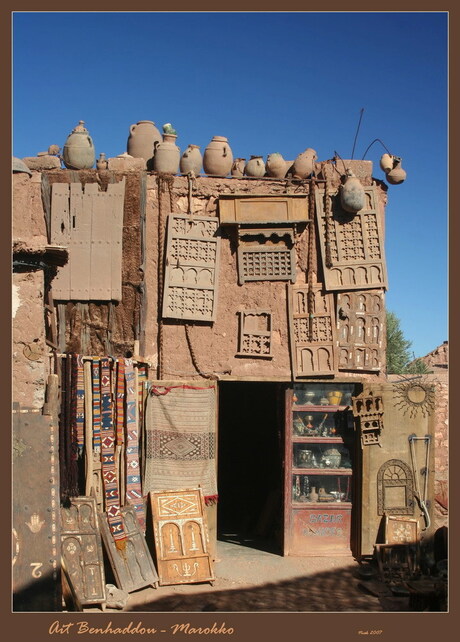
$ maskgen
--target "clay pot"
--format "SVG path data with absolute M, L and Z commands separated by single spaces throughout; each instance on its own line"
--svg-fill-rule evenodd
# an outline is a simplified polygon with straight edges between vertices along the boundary
M 316 487 L 312 487 L 312 488 L 309 494 L 308 499 L 311 502 L 317 502 L 318 500 L 318 494 L 316 490 Z
M 380 159 L 380 166 L 382 170 L 386 173 L 388 173 L 392 168 L 393 170 L 393 158 L 394 157 L 387 153 L 382 155 Z
M 71 169 L 88 169 L 93 167 L 95 162 L 95 148 L 91 137 L 88 131 L 84 126 L 84 121 L 80 121 L 67 138 L 63 150 L 63 161 L 66 168 Z
M 96 166 L 97 170 L 104 170 L 108 168 L 108 162 L 106 158 L 106 154 L 104 153 L 100 153 L 98 160 L 96 162 Z
M 144 158 L 146 162 L 153 158 L 155 142 L 161 143 L 162 137 L 160 132 L 156 127 L 153 121 L 146 120 L 142 120 L 130 126 L 130 133 L 127 142 L 127 153 L 131 156 L 137 158 Z
M 211 176 L 226 177 L 230 172 L 233 162 L 233 156 L 232 151 L 228 143 L 228 138 L 221 136 L 214 136 L 206 148 L 203 157 L 203 165 L 205 173 Z
M 301 179 L 306 178 L 312 174 L 314 170 L 314 161 L 318 158 L 315 150 L 311 148 L 307 148 L 305 151 L 298 155 L 294 161 L 293 168 L 293 174 L 295 178 L 299 178 Z
M 266 168 L 266 172 L 268 176 L 275 178 L 285 178 L 288 168 L 287 163 L 284 159 L 280 153 L 272 153 L 267 156 Z
M 251 156 L 249 161 L 245 164 L 244 175 L 252 177 L 260 177 L 264 176 L 266 171 L 265 168 L 265 164 L 262 156 Z
M 406 178 L 406 174 L 405 170 L 401 167 L 401 159 L 393 156 L 393 168 L 385 175 L 389 183 L 394 185 L 402 183 Z
M 242 158 L 236 158 L 233 162 L 231 170 L 231 175 L 234 177 L 242 177 L 244 174 L 244 170 L 246 162 L 246 159 Z
M 201 170 L 202 164 L 202 156 L 200 152 L 200 147 L 197 145 L 189 144 L 187 148 L 182 155 L 180 159 L 180 173 L 185 174 L 192 172 L 196 175 L 199 175 Z
M 178 135 L 170 134 L 163 134 L 163 141 L 159 143 L 157 141 L 155 144 L 153 159 L 153 170 L 160 173 L 177 174 L 180 162 L 180 148 L 174 143 Z
M 342 208 L 347 212 L 355 214 L 365 207 L 365 192 L 363 186 L 357 177 L 350 171 L 348 171 L 345 181 L 341 186 L 340 191 L 340 197 Z

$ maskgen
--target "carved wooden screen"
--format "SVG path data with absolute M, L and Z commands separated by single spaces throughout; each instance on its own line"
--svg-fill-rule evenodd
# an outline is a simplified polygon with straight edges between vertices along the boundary
M 339 370 L 354 370 L 377 371 L 381 370 L 384 357 L 384 333 L 385 321 L 384 296 L 382 290 L 365 290 L 357 292 L 338 292 L 337 297 L 337 324 L 339 347 Z
M 61 607 L 61 581 L 59 527 L 60 529 L 59 497 L 58 432 L 57 425 L 50 416 L 46 416 L 36 409 L 22 409 L 16 403 L 13 412 L 12 474 L 13 473 L 12 551 L 13 611 L 59 611 Z
M 378 288 L 387 288 L 387 280 L 383 238 L 378 212 L 378 198 L 375 187 L 365 187 L 366 206 L 353 216 L 341 209 L 339 193 L 329 195 L 331 218 L 325 217 L 325 191 L 317 189 L 316 194 L 316 210 L 326 290 L 344 290 Z
M 274 280 L 289 280 L 294 284 L 296 279 L 296 258 L 294 242 L 294 228 L 240 228 L 238 232 L 238 267 L 239 283 L 243 284 L 247 281 Z
M 61 508 L 61 540 L 62 556 L 68 578 L 81 605 L 92 604 L 101 604 L 106 602 L 104 569 L 101 538 L 98 528 L 98 523 L 96 511 L 96 503 L 93 497 L 79 497 L 71 500 L 71 506 L 67 508 Z
M 126 506 L 121 509 L 124 531 L 127 539 L 124 552 L 118 551 L 108 525 L 107 517 L 105 513 L 100 516 L 101 534 L 116 580 L 118 587 L 128 592 L 134 591 L 149 585 L 156 588 L 159 579 L 143 534 L 140 527 L 134 508 L 130 506 Z
M 166 260 L 162 317 L 197 321 L 214 321 L 216 317 L 220 251 L 219 222 L 217 218 L 196 217 L 170 214 L 168 220 Z
M 122 297 L 121 271 L 122 267 L 122 238 L 125 179 L 119 182 L 107 185 L 107 192 L 99 191 L 98 183 L 88 183 L 84 186 L 80 183 L 54 183 L 52 187 L 51 210 L 51 243 L 69 247 L 69 259 L 67 264 L 58 268 L 58 272 L 53 282 L 53 296 L 55 300 L 102 301 L 114 300 L 120 301 Z
M 325 292 L 320 285 L 314 286 L 311 301 L 312 309 L 309 310 L 308 285 L 303 286 L 288 286 L 290 344 L 294 377 L 333 374 L 337 369 L 335 322 L 333 308 L 333 295 Z
M 160 585 L 165 585 L 204 582 L 214 580 L 214 576 L 209 551 L 209 538 L 203 499 L 201 489 L 155 492 L 150 493 L 158 571 L 160 578 Z
M 266 310 L 246 310 L 238 312 L 239 318 L 239 335 L 238 356 L 259 357 L 271 357 L 272 314 Z
M 378 515 L 413 515 L 414 511 L 414 491 L 413 476 L 410 468 L 404 461 L 396 459 L 389 459 L 380 467 L 377 477 L 377 511 Z

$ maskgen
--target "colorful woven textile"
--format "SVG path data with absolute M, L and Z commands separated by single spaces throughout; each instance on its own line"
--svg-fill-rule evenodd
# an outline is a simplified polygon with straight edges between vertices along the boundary
M 125 535 L 121 513 L 115 462 L 115 435 L 113 425 L 113 411 L 111 393 L 111 372 L 109 359 L 103 358 L 100 363 L 101 365 L 101 417 L 102 421 L 101 438 L 101 445 L 102 473 L 105 495 L 105 505 L 109 526 L 115 542 L 125 539 Z
M 100 378 L 100 365 L 99 361 L 92 361 L 92 381 L 93 413 L 93 450 L 96 452 L 100 452 L 101 448 L 101 401 Z
M 146 440 L 145 450 L 146 454 L 144 484 L 144 493 L 162 490 L 182 490 L 201 487 L 207 504 L 217 501 L 216 457 L 216 387 L 214 383 L 197 384 L 197 382 L 179 383 L 152 382 L 146 402 L 145 430 Z
M 70 357 L 61 359 L 61 411 L 59 421 L 59 458 L 60 480 L 60 492 L 61 500 L 64 505 L 68 503 L 70 498 L 78 496 L 79 492 L 78 483 L 78 468 L 77 464 L 78 450 L 75 419 L 76 403 L 76 387 L 73 386 L 73 378 L 72 376 L 73 364 L 72 358 Z
M 125 418 L 124 414 L 125 392 L 125 365 L 123 359 L 119 359 L 117 366 L 116 400 L 116 441 L 117 445 L 122 445 L 124 442 L 124 434 Z
M 82 355 L 77 354 L 73 355 L 74 363 L 74 370 L 76 377 L 76 435 L 79 454 L 82 455 L 84 446 L 85 434 L 85 412 L 84 408 L 85 392 L 84 376 L 83 359 Z
M 127 502 L 134 507 L 137 517 L 142 529 L 145 530 L 145 512 L 142 493 L 139 460 L 139 438 L 137 418 L 137 413 L 138 395 L 135 383 L 135 374 L 132 360 L 126 358 L 125 363 L 126 397 L 126 447 L 125 451 L 126 469 L 126 498 Z

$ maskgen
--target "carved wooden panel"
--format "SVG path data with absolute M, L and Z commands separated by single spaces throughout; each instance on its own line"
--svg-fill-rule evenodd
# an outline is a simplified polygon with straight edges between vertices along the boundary
M 353 370 L 380 371 L 384 360 L 384 338 L 385 318 L 384 298 L 382 290 L 365 290 L 357 292 L 337 292 L 337 330 L 339 345 L 339 370 Z
M 340 204 L 340 197 L 338 193 L 329 195 L 329 205 L 332 218 L 325 218 L 325 191 L 317 189 L 316 194 L 316 210 L 326 290 L 345 290 L 379 288 L 387 288 L 387 280 L 383 238 L 378 212 L 378 197 L 375 186 L 365 188 L 366 206 L 353 216 L 343 210 Z
M 304 195 L 247 195 L 233 195 L 219 195 L 219 215 L 221 224 L 239 224 L 244 223 L 248 224 L 304 222 L 308 222 L 308 196 Z
M 109 529 L 106 514 L 101 514 L 100 521 L 102 538 L 118 587 L 126 591 L 131 592 L 149 585 L 156 588 L 159 579 L 133 506 L 126 506 L 121 508 L 121 512 L 125 534 L 127 538 L 125 550 L 121 552 L 117 550 L 114 539 Z
M 312 295 L 309 300 L 308 286 L 288 286 L 289 320 L 290 344 L 294 377 L 332 374 L 337 370 L 336 341 L 335 322 L 333 304 L 333 295 L 325 292 L 320 285 L 313 286 Z
M 56 300 L 98 301 L 121 300 L 122 294 L 121 272 L 122 264 L 122 238 L 125 179 L 119 182 L 107 185 L 107 191 L 99 191 L 98 183 L 88 183 L 84 186 L 80 183 L 53 183 L 51 203 L 51 242 L 66 246 L 69 250 L 69 259 L 66 265 L 59 267 L 57 275 L 53 281 L 53 295 Z
M 352 399 L 353 407 L 353 413 L 355 417 L 359 418 L 361 435 L 361 444 L 364 446 L 375 444 L 380 444 L 380 436 L 384 426 L 383 419 L 384 411 L 382 395 L 375 395 L 371 394 L 365 395 L 364 393 Z
M 414 511 L 414 503 L 413 476 L 410 468 L 404 461 L 397 459 L 389 459 L 379 469 L 377 477 L 377 511 L 378 515 L 413 515 Z
M 238 232 L 238 252 L 237 250 L 239 283 L 242 284 L 247 281 L 274 280 L 290 280 L 293 284 L 296 279 L 296 257 L 294 243 L 294 232 L 292 228 L 263 228 L 259 229 L 251 228 L 241 228 Z
M 217 218 L 196 217 L 170 214 L 168 220 L 166 258 L 163 305 L 162 316 L 168 318 L 207 321 L 214 321 L 216 317 L 220 255 L 220 237 L 218 232 L 219 222 Z
M 71 500 L 70 508 L 61 508 L 61 540 L 62 556 L 69 581 L 81 605 L 106 603 L 105 580 L 101 538 L 99 533 L 95 499 L 91 497 L 78 497 Z
M 13 502 L 12 527 L 12 560 L 13 606 L 14 611 L 61 611 L 61 579 L 60 561 L 61 557 L 59 537 L 60 520 L 59 505 L 59 475 L 58 432 L 56 423 L 51 418 L 34 409 L 23 409 L 16 403 L 13 412 L 12 459 Z
M 416 543 L 419 541 L 418 532 L 418 521 L 415 519 L 387 515 L 385 522 L 385 544 L 405 544 Z
M 204 582 L 214 580 L 214 576 L 209 551 L 209 537 L 201 489 L 155 492 L 150 493 L 158 571 L 160 578 L 160 585 L 165 585 Z
M 239 330 L 238 355 L 252 357 L 271 357 L 272 314 L 266 310 L 246 310 L 238 312 L 239 318 Z

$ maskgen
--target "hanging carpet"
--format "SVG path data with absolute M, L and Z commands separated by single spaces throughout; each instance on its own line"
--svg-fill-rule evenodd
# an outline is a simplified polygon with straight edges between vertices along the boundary
M 151 491 L 175 490 L 201 487 L 207 505 L 217 501 L 216 459 L 216 384 L 205 382 L 170 382 L 158 381 L 149 383 L 149 393 L 146 401 L 145 420 L 145 444 L 144 495 Z

